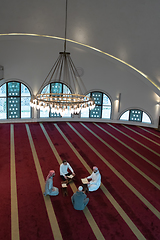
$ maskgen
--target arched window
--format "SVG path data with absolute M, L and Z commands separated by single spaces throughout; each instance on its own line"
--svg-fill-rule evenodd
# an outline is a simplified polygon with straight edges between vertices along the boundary
M 8 82 L 4 84 L 0 87 L 0 119 L 4 119 L 23 118 L 30 118 L 31 116 L 31 109 L 30 104 L 31 94 L 29 90 L 25 85 L 21 83 L 16 81 L 11 81 L 13 82 Z
M 120 116 L 119 120 L 132 121 L 147 123 L 151 124 L 151 120 L 148 114 L 147 114 L 141 110 L 135 109 L 131 109 L 126 111 Z
M 85 109 L 81 111 L 81 117 L 86 118 L 99 118 L 110 119 L 111 117 L 111 102 L 109 97 L 105 94 L 101 92 L 95 91 L 90 93 L 86 96 L 92 97 L 94 100 L 96 105 L 94 109 L 93 110 Z
M 65 84 L 57 82 L 53 82 L 55 83 L 51 83 L 44 87 L 44 89 L 40 92 L 43 93 L 66 93 L 71 94 L 71 91 L 70 90 Z M 40 110 L 40 117 L 62 117 L 61 114 L 53 113 L 51 111 L 45 110 Z M 71 117 L 71 113 L 68 108 L 68 112 L 63 115 L 63 117 Z

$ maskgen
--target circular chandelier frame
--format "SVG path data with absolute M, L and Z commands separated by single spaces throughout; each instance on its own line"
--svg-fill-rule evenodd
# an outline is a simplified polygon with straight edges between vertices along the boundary
M 41 110 L 47 110 L 58 114 L 59 112 L 62 116 L 66 113 L 65 112 L 69 111 L 73 114 L 79 114 L 79 112 L 83 109 L 88 109 L 86 108 L 93 109 L 95 106 L 95 102 L 89 96 L 77 94 L 59 93 L 44 93 L 42 94 L 37 94 L 34 99 L 31 100 L 31 106 Z

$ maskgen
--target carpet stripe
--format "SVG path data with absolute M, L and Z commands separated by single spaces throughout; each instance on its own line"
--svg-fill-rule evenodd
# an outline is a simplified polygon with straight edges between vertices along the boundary
M 15 153 L 14 136 L 14 126 L 12 123 L 10 126 L 10 144 L 11 142 L 10 148 L 10 152 L 11 170 L 10 168 L 11 172 L 11 239 L 14 240 L 18 240 L 20 239 L 19 232 L 19 226 L 18 209 L 17 192 L 16 175 L 15 158 Z
M 146 239 L 138 229 L 136 226 L 128 216 L 123 210 L 119 204 L 117 202 L 112 196 L 108 190 L 107 190 L 103 184 L 101 184 L 101 189 L 105 195 L 109 200 L 114 207 L 132 231 L 138 239 L 143 240 L 141 239 Z M 71 143 L 65 135 L 57 125 L 58 124 L 54 124 L 57 129 L 68 144 L 72 150 L 76 155 L 87 170 L 91 175 L 92 170 L 79 153 Z M 74 130 L 72 126 L 68 123 L 67 124 Z
M 135 133 L 141 136 L 149 141 L 150 141 L 159 146 L 160 146 L 160 143 L 157 142 L 153 140 L 138 132 L 134 130 L 133 130 Z M 139 126 L 139 128 L 143 130 L 143 128 L 140 128 Z M 154 133 L 153 135 L 155 135 Z M 124 126 L 124 125 L 123 124 L 123 126 Z M 159 137 L 159 136 L 158 135 L 158 137 Z
M 141 129 L 159 138 L 160 138 L 160 136 L 144 128 L 140 127 L 139 128 Z
M 107 131 L 95 123 L 93 123 L 103 131 L 119 142 L 127 148 L 133 152 L 144 160 L 155 168 L 160 171 L 160 167 L 159 167 L 155 164 L 153 163 L 142 155 L 133 149 L 123 142 Z M 160 190 L 160 185 L 159 185 L 150 178 L 140 170 L 134 165 L 127 160 L 127 159 L 123 157 L 124 158 L 123 160 L 125 161 L 137 171 L 150 182 L 156 187 Z M 113 126 L 112 127 L 109 123 L 108 125 L 110 126 L 121 133 L 128 137 L 134 141 L 138 143 L 140 143 L 134 139 Z M 107 146 L 111 149 L 114 149 L 102 139 L 94 133 L 95 136 Z M 115 153 L 120 156 L 118 152 L 115 150 L 113 150 L 117 152 Z M 160 157 L 160 154 L 156 153 L 159 155 Z M 146 148 L 148 149 L 147 146 Z M 142 145 L 141 143 L 140 145 Z
M 143 135 L 144 134 L 141 134 L 138 132 L 128 127 L 129 126 L 121 125 L 124 127 L 135 133 L 140 136 L 143 137 L 148 140 L 159 146 L 160 146 L 160 144 Z M 158 156 L 160 156 L 160 154 L 156 152 L 150 148 L 146 146 L 140 142 L 129 136 L 130 138 L 142 146 L 148 149 L 148 150 L 152 152 Z
M 105 239 L 99 228 L 91 214 L 87 207 L 85 207 L 85 209 L 83 211 L 88 222 L 90 226 L 91 227 L 94 234 L 97 239 L 98 240 L 105 240 Z M 49 136 L 42 123 L 40 123 L 40 125 L 44 134 L 45 135 L 48 142 L 52 150 L 56 157 L 59 164 L 63 163 L 62 162 L 62 161 L 56 149 Z M 73 192 L 76 192 L 77 190 L 77 189 L 74 183 L 70 184 L 71 187 Z M 57 124 L 54 124 L 54 125 L 57 129 L 58 131 L 58 127 Z
M 160 154 L 155 151 L 152 149 L 143 144 L 130 136 L 119 129 L 109 124 L 108 125 L 117 131 L 121 133 L 129 138 L 138 144 L 145 148 L 159 157 L 160 157 Z M 139 156 L 147 162 L 158 170 L 160 171 L 160 167 L 155 164 L 149 160 L 148 159 L 137 152 L 135 150 L 135 154 L 137 154 Z M 130 130 L 133 130 L 131 129 L 127 128 Z
M 112 165 L 95 149 L 79 132 L 69 123 L 67 123 L 79 137 L 83 140 L 102 161 L 115 173 L 113 174 L 116 174 L 121 180 L 135 195 L 150 209 L 157 217 L 158 218 L 160 219 L 160 212 L 145 198 L 128 182 Z M 86 129 L 88 128 L 85 125 Z M 113 150 L 114 152 L 114 149 Z
M 89 131 L 102 142 L 109 148 L 114 152 L 121 158 L 136 171 L 140 174 L 152 184 L 158 189 L 160 190 L 160 185 L 158 184 L 153 180 L 149 177 L 143 172 L 133 164 L 129 161 L 117 151 L 112 147 L 96 134 L 86 126 L 82 123 L 81 124 Z M 106 133 L 115 139 L 129 149 L 139 156 L 143 158 L 143 156 L 135 151 L 135 150 L 131 148 L 124 143 L 108 132 L 96 124 L 94 124 Z M 160 168 L 157 166 L 159 169 L 157 170 L 160 170 Z
M 53 235 L 55 240 L 61 240 L 63 239 L 60 231 L 59 227 L 54 210 L 49 196 L 45 197 L 44 198 L 44 194 L 43 196 L 44 200 L 48 215 L 52 231 Z M 30 144 L 31 149 L 37 173 L 41 188 L 43 194 L 45 186 L 45 179 L 44 179 L 41 167 L 39 161 L 36 151 L 31 134 L 28 124 L 26 124 L 26 128 Z

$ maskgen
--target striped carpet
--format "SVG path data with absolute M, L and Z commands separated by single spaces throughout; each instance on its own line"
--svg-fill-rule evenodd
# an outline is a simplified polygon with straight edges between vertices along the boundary
M 110 240 L 133 240 L 135 239 L 160 240 L 160 143 L 160 133 L 153 129 L 141 127 L 115 124 L 97 123 L 78 123 L 56 122 L 58 123 L 0 124 L 0 188 L 1 192 L 0 197 L 0 239 L 9 240 L 62 240 L 92 240 L 96 239 L 101 240 L 105 239 Z M 81 179 L 91 174 L 94 164 L 98 167 L 102 176 L 102 183 L 100 189 L 94 192 L 87 194 L 90 200 L 84 211 L 77 211 L 73 209 L 71 202 L 71 197 L 81 183 Z M 64 158 L 72 165 L 76 174 L 75 181 L 68 186 L 68 196 L 62 196 L 61 183 L 59 172 L 59 166 Z M 50 169 L 55 169 L 54 185 L 59 188 L 59 195 L 54 197 L 45 196 L 43 195 L 46 177 Z

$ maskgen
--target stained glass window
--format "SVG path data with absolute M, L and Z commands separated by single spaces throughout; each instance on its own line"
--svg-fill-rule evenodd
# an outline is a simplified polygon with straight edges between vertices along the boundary
M 30 118 L 31 116 L 31 110 L 30 103 L 31 95 L 29 89 L 23 84 L 19 82 L 15 81 L 14 82 L 10 82 L 3 84 L 0 88 L 0 119 L 6 119 L 25 118 Z
M 130 111 L 129 120 L 132 121 L 137 121 L 141 122 L 142 120 L 142 111 L 133 109 L 131 110 Z
M 110 119 L 111 115 L 111 102 L 108 96 L 102 92 L 95 91 L 88 94 L 87 96 L 92 97 L 94 100 L 96 105 L 94 109 L 93 110 L 89 110 L 89 108 L 85 109 L 81 111 L 81 117 L 86 118 L 105 118 Z
M 151 124 L 151 120 L 149 116 L 147 115 L 149 114 L 147 114 L 141 110 L 135 109 L 130 109 L 132 110 L 128 110 L 123 113 L 120 117 L 120 120 L 130 121 L 134 121 L 139 122 L 147 123 Z
M 8 97 L 7 99 L 8 103 L 8 107 L 7 116 L 8 114 L 7 118 L 20 118 L 20 97 Z
M 0 97 L 0 119 L 6 119 L 7 115 L 6 101 L 6 98 L 4 98 Z

